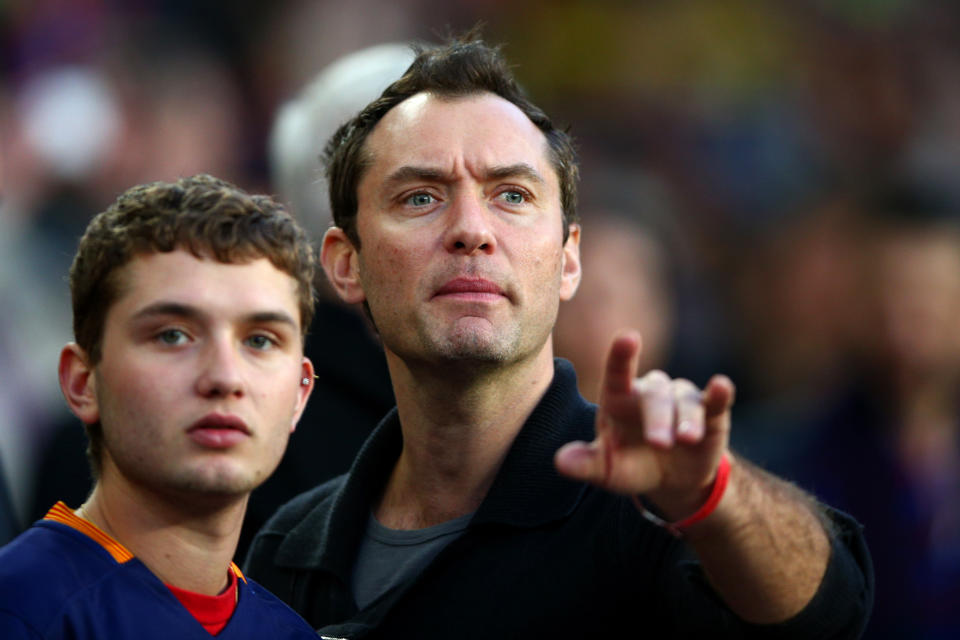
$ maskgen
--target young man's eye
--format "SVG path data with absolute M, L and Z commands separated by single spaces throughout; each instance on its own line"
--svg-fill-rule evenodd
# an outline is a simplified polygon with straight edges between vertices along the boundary
M 435 199 L 431 194 L 423 192 L 419 192 L 414 194 L 413 194 L 406 199 L 406 202 L 411 205 L 416 207 L 425 206 L 435 203 Z
M 179 329 L 167 329 L 157 335 L 157 340 L 166 345 L 174 346 L 181 345 L 187 342 L 188 338 L 187 334 L 183 331 Z
M 268 336 L 257 334 L 259 335 L 254 335 L 247 338 L 246 343 L 251 347 L 258 350 L 266 350 L 276 345 L 276 342 Z

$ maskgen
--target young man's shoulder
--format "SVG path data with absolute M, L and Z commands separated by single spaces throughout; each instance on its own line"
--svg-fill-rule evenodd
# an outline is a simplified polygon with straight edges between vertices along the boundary
M 13 624 L 17 620 L 19 625 L 38 633 L 61 618 L 66 610 L 121 566 L 106 550 L 82 534 L 63 524 L 44 520 L 38 522 L 0 550 L 0 611 L 4 616 L 3 625 Z
M 314 631 L 296 612 L 261 585 L 249 578 L 244 577 L 242 591 L 253 596 L 253 598 L 241 597 L 245 609 L 242 613 L 238 611 L 233 614 L 238 617 L 237 624 L 228 625 L 218 636 L 227 640 L 260 637 L 300 639 L 317 637 Z M 255 607 L 250 605 L 256 603 Z
M 159 580 L 138 559 L 131 557 L 119 560 L 98 543 L 66 525 L 45 520 L 39 522 L 0 551 L 0 639 L 63 637 L 79 638 L 138 637 L 145 639 L 162 637 L 201 638 L 209 635 Z M 312 629 L 288 607 L 251 579 L 241 589 L 240 606 L 220 636 L 226 640 L 266 637 L 292 639 L 316 637 Z

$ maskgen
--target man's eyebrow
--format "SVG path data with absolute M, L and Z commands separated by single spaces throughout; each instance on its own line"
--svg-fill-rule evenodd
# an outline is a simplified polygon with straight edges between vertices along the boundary
M 494 167 L 488 170 L 487 175 L 488 179 L 521 178 L 525 178 L 540 184 L 545 183 L 544 179 L 534 167 L 526 163 L 519 163 L 511 165 Z
M 134 314 L 133 319 L 138 320 L 158 316 L 174 316 L 192 319 L 202 319 L 206 314 L 196 307 L 178 302 L 162 301 L 148 305 Z M 256 311 L 242 317 L 243 321 L 254 324 L 285 324 L 297 329 L 298 323 L 291 315 L 283 311 L 271 311 Z
M 440 169 L 430 167 L 405 165 L 392 172 L 386 179 L 386 184 L 395 184 L 413 181 L 445 182 L 453 179 L 452 175 Z M 492 167 L 487 170 L 485 177 L 490 180 L 509 178 L 524 178 L 542 185 L 546 181 L 535 168 L 527 163 L 516 163 L 516 164 Z
M 386 183 L 391 184 L 396 184 L 411 181 L 427 181 L 436 182 L 450 180 L 451 176 L 445 172 L 436 168 L 405 165 L 392 172 L 386 179 Z

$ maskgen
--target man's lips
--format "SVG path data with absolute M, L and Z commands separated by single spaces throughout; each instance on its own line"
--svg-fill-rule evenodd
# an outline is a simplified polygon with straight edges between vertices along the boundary
M 475 300 L 486 300 L 494 298 L 505 297 L 504 291 L 494 282 L 481 278 L 475 278 L 457 277 L 447 282 L 435 292 L 434 297 L 444 296 Z
M 250 431 L 244 421 L 237 416 L 221 414 L 210 414 L 195 422 L 188 430 L 188 435 L 193 442 L 207 448 L 223 449 L 228 448 L 249 437 Z

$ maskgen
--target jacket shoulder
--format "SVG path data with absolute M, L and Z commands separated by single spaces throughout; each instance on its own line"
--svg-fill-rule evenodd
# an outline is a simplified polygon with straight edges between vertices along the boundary
M 322 508 L 328 503 L 332 502 L 334 496 L 346 481 L 346 475 L 341 475 L 298 495 L 280 507 L 258 532 L 256 538 L 267 536 L 285 535 L 299 524 L 318 508 Z

